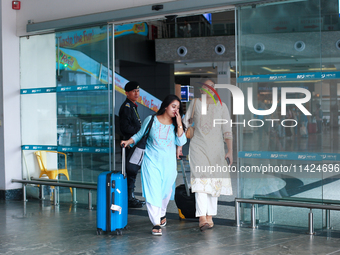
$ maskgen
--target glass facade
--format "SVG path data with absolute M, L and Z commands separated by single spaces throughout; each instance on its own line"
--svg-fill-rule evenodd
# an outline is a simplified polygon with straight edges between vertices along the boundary
M 51 34 L 26 37 L 21 38 L 21 81 L 22 141 L 23 153 L 26 161 L 24 165 L 24 176 L 39 178 L 44 173 L 50 178 L 66 181 L 86 183 L 96 183 L 98 175 L 103 171 L 112 169 L 113 155 L 112 145 L 113 141 L 112 128 L 112 107 L 113 103 L 112 90 L 112 47 L 112 26 L 99 26 Z M 67 188 L 60 188 L 59 201 L 72 201 L 71 190 Z M 87 190 L 78 190 L 77 195 L 77 201 L 87 203 Z M 51 170 L 55 170 L 57 176 L 53 176 Z M 44 172 L 42 167 L 50 171 Z
M 326 203 L 328 199 L 337 200 L 335 187 L 338 183 L 339 165 L 339 112 L 338 105 L 340 93 L 338 82 L 339 77 L 338 66 L 340 50 L 338 46 L 339 34 L 337 1 L 288 1 L 267 4 L 243 6 L 237 9 L 237 50 L 238 86 L 245 96 L 244 115 L 238 115 L 238 128 L 239 158 L 238 167 L 245 171 L 239 173 L 239 196 L 245 198 L 269 198 L 278 200 Z M 259 222 L 271 222 L 273 213 L 275 223 L 294 226 L 306 226 L 307 209 L 283 207 L 276 206 L 272 209 L 267 206 L 260 206 L 257 213 Z M 322 228 L 325 224 L 325 216 L 321 210 L 314 210 L 315 228 Z M 243 220 L 248 222 L 250 215 L 249 208 L 243 207 Z M 268 114 L 262 115 L 250 109 L 249 104 L 260 111 L 268 110 Z M 299 101 L 304 103 L 298 105 Z
M 245 107 L 243 112 L 232 119 L 238 123 L 233 126 L 238 128 L 237 143 L 238 197 L 324 203 L 328 200 L 337 200 L 336 187 L 340 170 L 339 125 L 340 72 L 340 33 L 338 1 L 313 0 L 309 1 L 282 1 L 263 4 L 252 4 L 236 7 L 236 29 L 231 29 L 232 19 L 224 23 L 222 32 L 217 32 L 220 23 L 214 23 L 202 15 L 166 21 L 166 37 L 195 37 L 217 35 L 236 35 L 236 70 L 230 69 L 226 61 L 218 67 L 222 72 L 217 77 L 219 83 L 234 83 L 234 72 L 236 73 L 237 85 L 244 95 L 244 101 L 238 101 L 234 96 L 232 102 Z M 21 117 L 23 160 L 23 176 L 39 178 L 41 174 L 37 151 L 47 151 L 43 156 L 47 169 L 67 169 L 68 176 L 61 174 L 58 180 L 86 183 L 95 183 L 100 172 L 115 169 L 115 130 L 114 116 L 118 114 L 115 106 L 125 101 L 113 93 L 112 86 L 114 68 L 112 26 L 106 25 L 42 35 L 24 37 L 20 39 L 21 87 Z M 259 206 L 257 216 L 260 223 L 274 222 L 280 225 L 301 226 L 305 227 L 309 210 L 300 208 Z M 133 57 L 116 61 L 123 74 L 137 79 L 142 77 L 150 83 L 148 89 L 159 92 L 163 89 L 152 83 L 150 70 L 132 63 Z M 141 91 L 141 99 L 137 102 L 146 106 L 144 115 L 149 115 L 152 110 L 156 112 L 160 102 Z M 140 32 L 149 35 L 146 22 L 115 29 L 115 35 Z M 314 210 L 315 228 L 322 228 L 325 224 L 325 213 L 320 210 Z M 71 201 L 71 190 L 65 188 L 60 194 L 60 201 Z M 242 205 L 242 221 L 250 221 L 250 207 Z M 87 190 L 77 192 L 77 201 L 87 203 Z M 116 84 L 128 80 L 115 78 L 115 89 L 124 95 L 124 90 Z M 184 34 L 187 23 L 191 24 L 190 36 Z M 144 62 L 144 55 L 133 54 L 140 58 L 137 62 Z M 119 43 L 123 46 L 130 41 L 121 39 Z M 151 26 L 151 33 L 157 33 L 156 26 Z M 150 68 L 155 63 L 145 61 Z M 338 217 L 338 212 L 332 212 L 332 216 Z M 256 110 L 267 111 L 264 115 Z M 121 52 L 130 50 L 122 47 Z M 139 40 L 140 46 L 145 40 Z M 234 106 L 232 110 L 240 109 Z

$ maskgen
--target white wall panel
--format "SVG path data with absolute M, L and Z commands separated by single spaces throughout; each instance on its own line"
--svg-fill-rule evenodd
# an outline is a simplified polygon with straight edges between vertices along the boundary
M 56 87 L 56 57 L 55 34 L 48 34 L 46 35 L 40 35 L 30 36 L 29 38 L 23 37 L 20 40 L 20 62 L 21 84 L 21 89 L 31 88 Z M 56 93 L 43 93 L 39 94 L 25 94 L 21 95 L 21 137 L 23 145 L 57 145 L 57 126 Z M 33 151 L 23 151 L 27 162 L 23 161 L 23 176 L 26 177 L 28 172 L 32 177 L 39 177 L 40 171 Z M 49 162 L 53 162 L 53 168 L 56 169 L 57 165 L 57 155 L 53 153 Z
M 47 35 L 40 35 L 25 37 L 20 38 L 20 55 L 21 89 L 31 88 L 54 87 L 56 86 L 56 58 L 55 37 L 55 33 Z
M 21 151 L 20 147 L 21 143 L 20 138 L 20 108 L 19 61 L 19 38 L 15 35 L 16 27 L 16 11 L 11 9 L 11 1 L 0 1 L 0 23 L 1 27 L 0 32 L 0 39 L 1 43 L 0 54 L 1 61 L 0 86 L 2 86 L 2 90 L 1 99 L 2 109 L 0 117 L 1 124 L 0 131 L 2 139 L 0 139 L 0 144 L 1 148 L 0 153 L 0 189 L 13 189 L 21 187 L 21 184 L 11 183 L 11 179 L 21 179 Z

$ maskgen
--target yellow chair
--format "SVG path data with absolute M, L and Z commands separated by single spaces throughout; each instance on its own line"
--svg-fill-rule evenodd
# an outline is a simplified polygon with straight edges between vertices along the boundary
M 46 174 L 49 178 L 50 179 L 57 179 L 58 175 L 60 174 L 64 174 L 68 180 L 70 179 L 69 176 L 67 168 L 67 155 L 64 153 L 56 151 L 37 151 L 33 153 L 37 156 L 36 157 L 38 162 L 39 167 L 41 171 L 39 178 L 44 174 Z M 46 154 L 49 153 L 57 153 L 65 156 L 65 168 L 63 169 L 55 169 L 49 170 L 51 169 L 46 169 Z M 73 188 L 70 188 L 71 194 L 73 194 L 72 189 Z

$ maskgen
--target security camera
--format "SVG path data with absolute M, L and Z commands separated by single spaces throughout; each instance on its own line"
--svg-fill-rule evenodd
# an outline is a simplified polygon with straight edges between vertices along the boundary
M 304 50 L 306 45 L 305 44 L 303 41 L 297 41 L 294 45 L 295 50 L 298 51 L 303 51 Z
M 254 51 L 258 53 L 262 53 L 264 51 L 265 47 L 263 43 L 256 43 L 254 46 Z
M 152 8 L 152 10 L 158 11 L 162 9 L 163 9 L 163 5 L 153 5 Z
M 219 55 L 223 55 L 225 52 L 225 46 L 221 44 L 219 44 L 215 46 L 215 53 Z
M 340 41 L 339 39 L 336 43 L 336 47 L 339 51 L 340 49 Z
M 182 57 L 186 56 L 187 52 L 187 48 L 184 46 L 180 46 L 177 50 L 177 54 L 181 57 Z

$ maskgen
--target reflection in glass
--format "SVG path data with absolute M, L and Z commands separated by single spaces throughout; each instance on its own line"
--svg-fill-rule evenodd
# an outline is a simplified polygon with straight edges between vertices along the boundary
M 109 149 L 112 138 L 110 134 L 111 119 L 110 100 L 112 96 L 111 87 L 107 85 L 112 81 L 112 70 L 108 67 L 107 32 L 110 28 L 109 35 L 112 39 L 112 27 L 101 26 L 56 33 L 56 55 L 57 91 L 57 130 L 59 150 L 65 151 L 68 156 L 68 167 L 70 172 L 70 179 L 73 181 L 90 182 L 96 182 L 100 171 L 110 170 L 109 157 Z M 101 151 L 96 151 L 97 147 L 106 149 Z
M 278 104 L 275 110 L 271 115 L 257 115 L 248 110 L 247 102 L 245 106 L 246 111 L 244 115 L 238 116 L 238 122 L 246 121 L 244 125 L 238 125 L 240 151 L 239 156 L 239 167 L 248 167 L 249 172 L 240 172 L 240 193 L 242 197 L 249 198 L 283 200 L 304 199 L 307 203 L 312 199 L 317 199 L 320 203 L 324 197 L 324 182 L 328 181 L 324 172 L 320 171 L 310 172 L 312 167 L 325 162 L 320 155 L 324 153 L 338 153 L 337 150 L 329 149 L 329 141 L 321 130 L 326 108 L 324 96 L 326 88 L 322 79 L 322 71 L 329 67 L 321 57 L 321 31 L 325 30 L 324 24 L 331 21 L 324 18 L 331 14 L 334 9 L 320 9 L 319 1 L 296 1 L 294 2 L 281 2 L 240 7 L 238 12 L 238 85 L 246 97 L 252 97 L 254 108 L 260 110 L 266 110 L 271 108 L 274 102 Z M 269 211 L 274 210 L 274 220 L 276 224 L 295 226 L 306 226 L 305 219 L 309 210 L 295 208 L 259 206 L 258 211 L 258 222 L 269 222 Z M 294 104 L 285 105 L 282 91 L 291 88 L 300 88 L 310 91 L 311 99 L 303 105 L 310 114 L 305 114 Z M 314 211 L 315 227 L 322 228 L 322 211 Z M 287 93 L 286 98 L 294 102 L 305 97 L 304 93 Z M 250 216 L 248 207 L 243 207 L 243 220 L 248 221 Z M 273 96 L 274 87 L 278 90 L 277 97 Z M 249 86 L 253 91 L 252 96 L 247 93 Z M 323 117 L 318 110 L 319 104 L 323 112 Z M 250 126 L 248 121 L 257 119 L 257 122 L 252 121 Z M 321 1 L 324 6 L 326 1 Z

